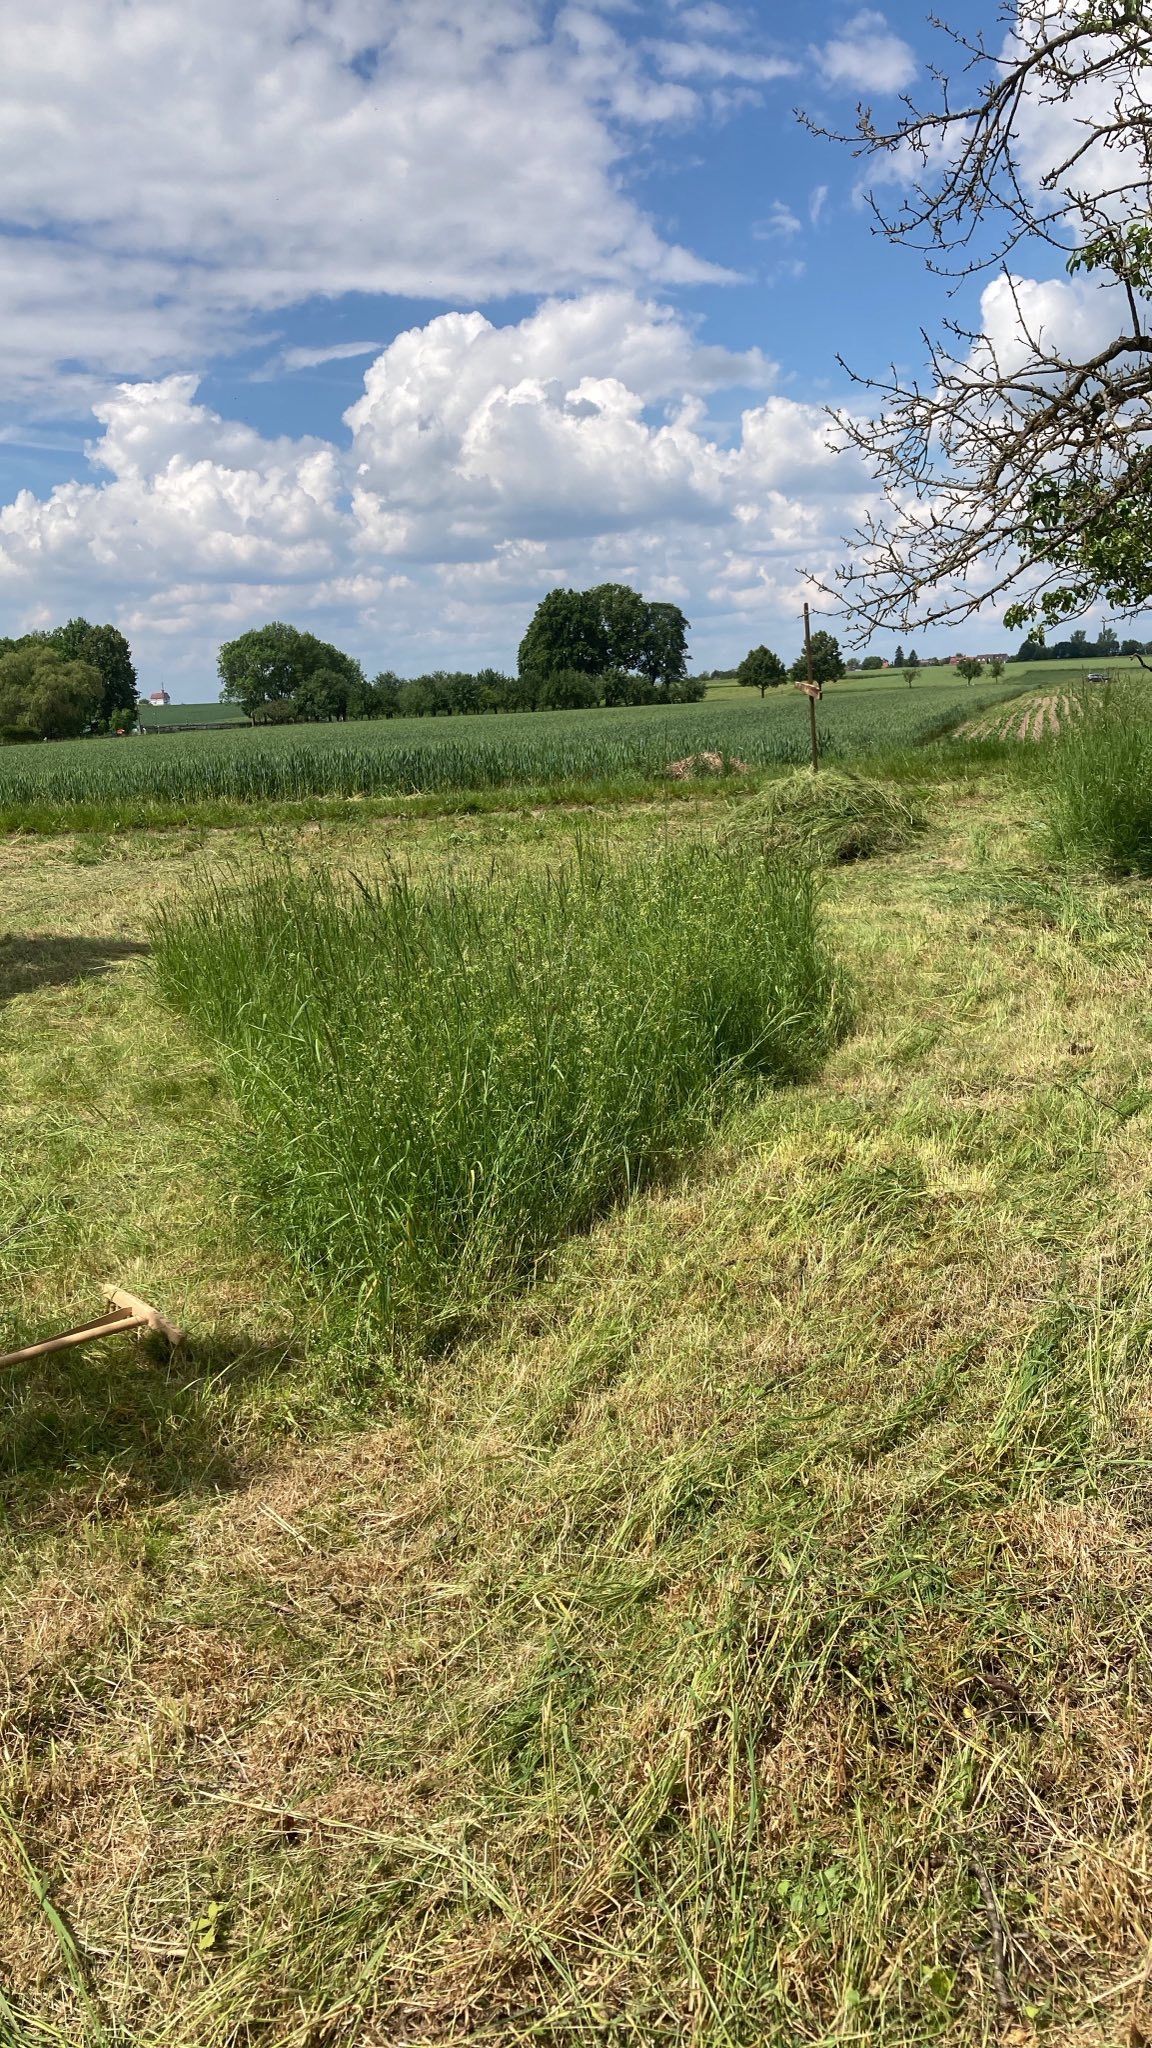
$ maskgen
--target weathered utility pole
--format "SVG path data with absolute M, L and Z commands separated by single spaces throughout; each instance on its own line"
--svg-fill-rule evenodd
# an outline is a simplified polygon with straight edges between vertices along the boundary
M 810 624 L 809 606 L 806 601 L 803 610 L 805 652 L 807 679 L 805 689 L 808 701 L 812 762 L 813 773 L 820 767 L 818 734 L 815 705 L 821 689 L 814 679 Z

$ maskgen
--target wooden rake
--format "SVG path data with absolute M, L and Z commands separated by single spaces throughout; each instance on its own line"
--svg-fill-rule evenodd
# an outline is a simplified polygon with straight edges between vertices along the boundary
M 186 1333 L 170 1322 L 149 1303 L 123 1290 L 105 1286 L 100 1290 L 111 1305 L 103 1314 L 64 1332 L 0 1356 L 0 1368 L 16 1365 L 35 1358 L 85 1344 L 97 1338 L 116 1334 L 152 1330 L 165 1336 L 170 1346 L 175 1347 L 184 1342 Z

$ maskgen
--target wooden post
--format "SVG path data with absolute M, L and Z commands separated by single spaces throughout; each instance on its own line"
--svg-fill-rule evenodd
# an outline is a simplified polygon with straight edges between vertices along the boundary
M 807 696 L 809 713 L 812 766 L 813 772 L 817 772 L 820 766 L 817 721 L 815 712 L 816 686 L 813 671 L 809 607 L 806 601 L 803 611 L 806 666 L 807 678 Z

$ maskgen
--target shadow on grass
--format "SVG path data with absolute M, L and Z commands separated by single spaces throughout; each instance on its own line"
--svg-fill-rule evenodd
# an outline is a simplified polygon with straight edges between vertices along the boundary
M 49 986 L 60 986 L 105 974 L 119 962 L 148 953 L 148 945 L 138 941 L 93 937 L 74 938 L 37 935 L 0 937 L 0 1002 Z
M 297 1362 L 288 1343 L 270 1344 L 224 1331 L 169 1352 L 160 1339 L 113 1338 L 0 1370 L 0 1524 L 51 1523 L 87 1512 L 111 1514 L 184 1495 L 231 1490 L 251 1474 L 251 1443 L 247 1430 L 229 1424 L 257 1382 L 270 1379 Z

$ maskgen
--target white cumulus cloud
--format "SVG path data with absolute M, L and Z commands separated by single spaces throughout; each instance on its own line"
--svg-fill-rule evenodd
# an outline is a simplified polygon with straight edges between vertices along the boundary
M 699 346 L 676 315 L 623 294 L 599 294 L 575 301 L 551 301 L 516 326 L 496 327 L 478 313 L 444 315 L 397 338 L 366 373 L 364 396 L 345 415 L 353 434 L 357 513 L 391 551 L 474 553 L 504 534 L 580 532 L 633 523 L 655 513 L 704 517 L 711 500 L 715 470 L 699 431 L 699 396 L 724 385 L 768 385 L 775 372 L 757 349 L 741 353 Z M 673 397 L 672 416 L 650 420 L 645 410 Z
M 1112 339 L 1127 313 L 1127 302 L 1113 290 L 1102 289 L 1095 277 L 1038 279 L 1006 274 L 995 277 L 981 293 L 981 330 L 983 338 L 974 351 L 975 361 L 987 360 L 989 350 L 1001 373 L 1014 373 L 1039 355 L 1062 354 L 1076 361 L 1087 359 Z
M 915 56 L 908 44 L 890 28 L 884 15 L 873 10 L 865 9 L 852 16 L 841 32 L 813 54 L 826 80 L 831 84 L 860 91 L 884 93 L 898 92 L 910 85 L 918 71 Z
M 10 617 L 28 623 L 46 604 L 118 618 L 132 634 L 146 667 L 194 695 L 208 688 L 215 642 L 266 616 L 286 616 L 319 625 L 375 662 L 401 666 L 511 659 L 530 610 L 550 584 L 619 577 L 682 603 L 701 628 L 702 659 L 765 633 L 774 607 L 798 593 L 797 562 L 835 556 L 835 535 L 854 522 L 866 484 L 852 460 L 829 453 L 823 412 L 770 390 L 774 367 L 759 354 L 702 346 L 684 319 L 622 291 L 547 302 L 525 319 L 498 327 L 478 312 L 444 314 L 397 337 L 367 369 L 363 395 L 346 413 L 347 439 L 266 437 L 205 407 L 190 375 L 123 384 L 99 402 L 90 478 L 60 485 L 42 498 L 26 490 L 0 510 L 0 573 Z M 740 418 L 728 426 L 708 409 L 724 389 L 747 395 Z
M 95 375 L 140 374 L 235 343 L 249 321 L 318 294 L 389 293 L 473 304 L 490 297 L 640 282 L 650 287 L 724 274 L 659 233 L 618 175 L 639 127 L 694 118 L 707 104 L 688 82 L 674 80 L 589 6 L 550 11 L 541 0 L 257 0 L 239 8 L 226 0 L 43 0 L 35 7 L 0 0 L 4 59 L 0 72 L 0 393 L 35 391 L 64 402 Z M 707 40 L 695 70 L 709 71 Z
M 19 582 L 65 588 L 77 580 L 134 592 L 171 577 L 306 579 L 323 574 L 344 559 L 346 515 L 340 510 L 340 461 L 334 448 L 320 440 L 264 439 L 248 426 L 224 420 L 195 401 L 196 377 L 174 376 L 158 382 L 122 386 L 94 409 L 105 430 L 90 452 L 93 464 L 107 475 L 103 482 L 59 484 L 45 500 L 25 490 L 0 511 L 0 569 L 12 593 Z

